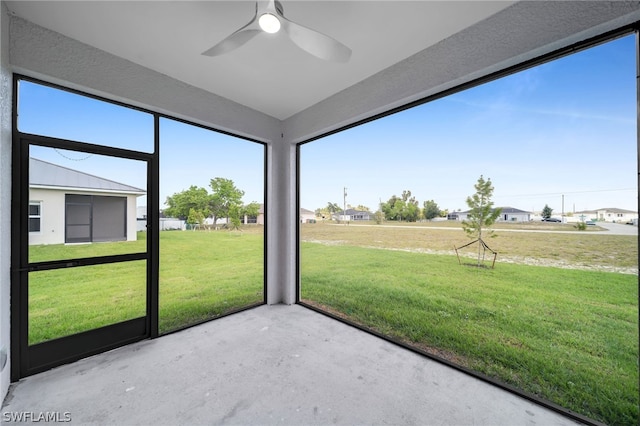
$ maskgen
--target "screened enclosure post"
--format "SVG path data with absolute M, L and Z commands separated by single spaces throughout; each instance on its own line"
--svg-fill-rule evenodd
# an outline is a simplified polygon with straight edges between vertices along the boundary
M 268 174 L 270 186 L 267 195 L 269 210 L 267 218 L 269 234 L 267 253 L 269 263 L 267 286 L 267 304 L 296 304 L 296 246 L 296 224 L 300 216 L 295 212 L 296 204 L 296 185 L 295 181 L 296 169 L 296 147 L 284 140 L 269 145 L 270 149 L 269 159 L 270 163 Z
M 637 197 L 637 211 L 640 212 L 640 25 L 637 25 L 635 31 L 636 61 L 636 134 L 637 142 L 636 140 L 637 170 L 638 176 L 636 189 Z M 638 282 L 638 295 L 637 306 L 640 306 L 640 279 Z M 640 231 L 637 237 L 638 246 L 640 247 Z M 638 311 L 638 322 L 640 325 L 640 308 Z M 638 256 L 638 263 L 640 266 L 640 250 Z M 640 335 L 639 333 L 638 342 L 640 347 Z
M 160 118 L 156 113 L 154 116 L 154 153 L 151 160 L 148 164 L 147 192 L 148 196 L 147 205 L 147 251 L 148 255 L 147 268 L 147 275 L 148 285 L 147 290 L 149 327 L 150 337 L 157 337 L 159 334 L 159 208 L 159 156 L 160 134 Z

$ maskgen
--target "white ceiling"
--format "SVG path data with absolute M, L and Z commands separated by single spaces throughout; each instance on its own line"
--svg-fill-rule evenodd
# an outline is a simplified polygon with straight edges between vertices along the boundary
M 515 2 L 501 1 L 282 1 L 285 17 L 333 37 L 352 49 L 353 53 L 349 63 L 343 64 L 323 61 L 301 50 L 281 32 L 272 37 L 262 33 L 240 48 L 222 56 L 206 57 L 202 53 L 247 23 L 255 12 L 255 1 L 7 1 L 10 12 L 36 24 L 192 85 L 283 120 L 506 8 Z

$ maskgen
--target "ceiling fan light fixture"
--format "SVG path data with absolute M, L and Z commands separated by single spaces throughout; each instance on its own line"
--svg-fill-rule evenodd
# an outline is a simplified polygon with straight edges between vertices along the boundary
M 270 13 L 265 13 L 260 16 L 258 23 L 261 29 L 266 32 L 271 34 L 276 33 L 280 30 L 281 26 L 280 20 L 274 15 Z

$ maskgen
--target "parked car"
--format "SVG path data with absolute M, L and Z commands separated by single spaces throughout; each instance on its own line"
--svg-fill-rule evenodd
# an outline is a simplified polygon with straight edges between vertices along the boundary
M 557 222 L 559 223 L 563 221 L 560 219 L 550 217 L 548 218 L 543 218 L 542 221 L 545 222 Z

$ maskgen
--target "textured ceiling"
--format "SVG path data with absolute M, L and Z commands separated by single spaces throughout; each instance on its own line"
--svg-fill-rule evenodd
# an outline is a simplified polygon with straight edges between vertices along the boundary
M 282 3 L 286 18 L 331 36 L 351 48 L 353 53 L 349 63 L 334 63 L 321 60 L 301 50 L 281 32 L 275 35 L 260 34 L 239 49 L 218 57 L 208 57 L 201 54 L 249 21 L 255 12 L 255 2 L 235 1 L 67 1 L 8 1 L 7 5 L 11 13 L 39 25 L 194 86 L 216 94 L 274 117 L 283 120 L 413 55 L 510 6 L 514 2 L 455 1 L 451 2 L 423 1 L 284 1 Z

